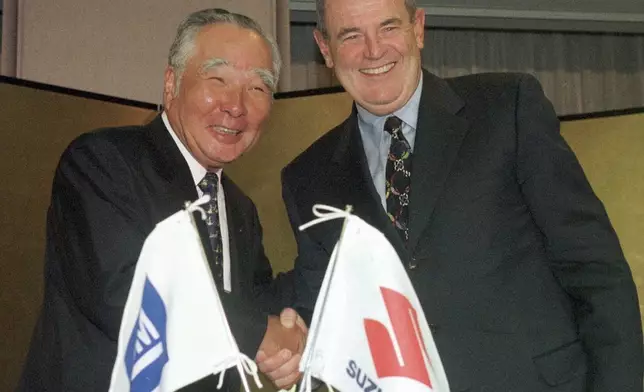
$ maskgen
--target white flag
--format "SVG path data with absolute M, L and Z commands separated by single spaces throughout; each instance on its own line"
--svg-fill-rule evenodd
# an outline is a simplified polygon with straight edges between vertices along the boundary
M 253 375 L 258 383 L 256 365 L 240 352 L 232 335 L 211 274 L 198 232 L 192 219 L 191 211 L 198 210 L 203 211 L 197 205 L 207 202 L 209 197 L 205 196 L 186 209 L 178 212 L 158 224 L 145 241 L 135 271 L 121 323 L 118 342 L 118 351 L 111 379 L 110 392 L 157 392 L 174 391 L 212 374 L 220 373 L 234 365 L 241 374 L 245 371 Z M 247 392 L 248 388 L 244 375 L 240 374 Z
M 396 252 L 383 234 L 354 215 L 327 206 L 315 206 L 314 213 L 321 218 L 301 228 L 336 218 L 345 218 L 345 226 L 331 258 L 316 304 L 306 347 L 299 369 L 304 373 L 303 390 L 309 390 L 311 375 L 344 392 L 367 391 L 449 392 L 449 386 L 439 355 L 423 311 L 412 285 Z M 320 213 L 322 209 L 334 212 L 325 215 Z

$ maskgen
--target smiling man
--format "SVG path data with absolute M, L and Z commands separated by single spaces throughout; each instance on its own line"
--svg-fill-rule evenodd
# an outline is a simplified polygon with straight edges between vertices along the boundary
M 291 386 L 299 375 L 297 367 L 305 339 L 306 329 L 291 309 L 278 318 L 282 305 L 290 302 L 292 284 L 289 274 L 274 279 L 262 246 L 262 232 L 255 206 L 223 172 L 225 165 L 237 159 L 257 142 L 269 114 L 280 68 L 280 60 L 276 44 L 248 17 L 219 9 L 208 9 L 191 14 L 180 24 L 169 54 L 164 87 L 164 112 L 147 125 L 100 130 L 80 136 L 63 153 L 55 175 L 47 223 L 44 301 L 18 391 L 107 391 L 116 354 L 120 322 L 138 257 L 145 239 L 158 223 L 205 193 L 213 197 L 207 207 L 208 221 L 197 220 L 208 261 L 233 333 L 242 352 L 253 358 L 258 353 L 271 364 L 269 377 L 280 387 Z M 212 376 L 187 387 L 187 391 L 216 391 L 218 377 Z M 240 383 L 234 372 L 227 372 L 224 390 L 238 392 Z
M 355 102 L 351 115 L 307 149 L 283 170 L 283 196 L 298 244 L 296 264 L 296 303 L 308 319 L 311 315 L 329 258 L 340 235 L 340 223 L 328 222 L 300 232 L 297 227 L 313 219 L 311 208 L 316 202 L 340 208 L 351 204 L 356 214 L 384 233 L 402 259 L 430 324 L 452 391 L 642 391 L 642 334 L 637 296 L 631 273 L 602 204 L 593 193 L 576 158 L 559 133 L 559 123 L 537 80 L 526 74 L 485 74 L 443 79 L 421 69 L 425 16 L 412 0 L 317 0 L 318 22 L 315 39 L 326 62 Z

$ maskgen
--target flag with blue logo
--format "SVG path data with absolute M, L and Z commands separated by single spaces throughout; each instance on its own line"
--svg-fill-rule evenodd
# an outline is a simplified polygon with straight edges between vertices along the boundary
M 200 210 L 199 205 L 207 202 L 207 195 L 190 206 L 159 223 L 145 241 L 139 257 L 121 323 L 118 342 L 118 351 L 111 378 L 110 392 L 165 392 L 174 391 L 213 374 L 220 374 L 222 383 L 225 369 L 236 367 L 248 392 L 249 388 L 243 373 L 251 374 L 260 387 L 255 363 L 240 352 L 229 327 L 192 215 L 193 210 Z
M 137 320 L 126 347 L 124 360 L 128 378 L 130 382 L 130 391 L 153 391 L 161 382 L 162 371 L 168 360 L 166 327 L 167 319 L 165 305 L 158 292 L 146 276 L 143 291 L 141 306 Z

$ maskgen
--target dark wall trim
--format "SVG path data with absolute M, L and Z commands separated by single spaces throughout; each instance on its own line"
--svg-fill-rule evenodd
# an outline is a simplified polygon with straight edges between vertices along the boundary
M 123 98 L 96 93 L 38 82 L 0 75 L 0 83 L 8 84 L 67 95 L 113 103 L 146 109 L 156 110 L 161 106 L 151 103 Z M 344 92 L 344 89 L 340 86 L 287 92 L 279 92 L 274 95 L 275 99 L 284 99 L 326 94 L 339 93 Z
M 559 116 L 560 121 L 572 121 L 589 119 L 620 116 L 636 114 L 640 114 L 644 113 L 644 107 L 633 107 L 635 108 L 630 108 L 614 110 L 595 112 L 580 114 L 565 115 Z
M 158 105 L 151 103 L 112 96 L 63 87 L 32 81 L 5 76 L 0 75 L 0 83 L 15 85 L 34 89 L 52 92 L 78 97 L 96 100 L 134 107 L 152 110 L 157 110 Z
M 284 99 L 305 97 L 310 96 L 332 94 L 346 92 L 342 86 L 334 86 L 332 87 L 328 87 L 312 89 L 286 92 L 280 92 L 275 94 L 275 99 Z
M 38 82 L 0 75 L 0 83 L 15 85 L 29 88 L 57 93 L 84 98 L 97 100 L 146 109 L 156 110 L 160 107 L 153 103 L 151 103 L 123 98 L 96 93 Z M 344 92 L 344 89 L 340 86 L 306 90 L 284 92 L 279 92 L 274 95 L 275 99 L 284 99 L 326 94 L 339 93 Z
M 0 83 L 15 85 L 29 88 L 57 93 L 84 98 L 114 103 L 122 105 L 152 110 L 161 109 L 156 104 L 133 100 L 68 88 L 62 87 L 10 77 L 0 75 Z M 644 113 L 644 107 L 630 108 L 581 114 L 565 115 L 559 117 L 561 121 L 571 121 L 607 117 L 611 117 L 635 114 Z M 323 88 L 279 93 L 275 94 L 275 99 L 287 99 L 329 94 L 343 93 L 346 90 L 341 86 Z

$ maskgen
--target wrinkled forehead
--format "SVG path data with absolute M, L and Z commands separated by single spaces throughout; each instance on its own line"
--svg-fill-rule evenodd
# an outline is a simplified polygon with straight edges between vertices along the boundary
M 326 0 L 325 11 L 325 19 L 327 32 L 332 36 L 336 34 L 341 30 L 350 29 L 358 29 L 367 28 L 371 26 L 377 26 L 388 20 L 396 20 L 405 21 L 410 20 L 410 16 L 405 4 L 405 0 L 354 0 L 350 1 L 342 0 Z

